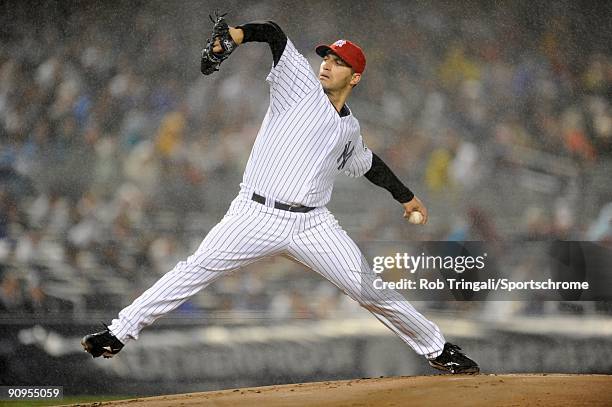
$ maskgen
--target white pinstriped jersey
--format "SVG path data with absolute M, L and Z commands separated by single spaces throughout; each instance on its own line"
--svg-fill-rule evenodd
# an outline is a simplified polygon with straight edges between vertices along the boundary
M 243 178 L 243 183 L 259 194 L 286 203 L 316 207 L 325 206 L 330 200 L 335 177 L 340 173 L 355 177 L 363 176 L 372 166 L 372 152 L 366 147 L 361 135 L 359 123 L 352 113 L 342 117 L 338 113 L 327 96 L 305 57 L 300 54 L 291 41 L 287 40 L 285 49 L 277 65 L 272 68 L 267 78 L 270 86 L 270 104 L 250 155 Z

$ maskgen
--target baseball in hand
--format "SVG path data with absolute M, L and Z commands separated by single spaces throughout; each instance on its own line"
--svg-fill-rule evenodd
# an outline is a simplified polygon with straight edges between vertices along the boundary
M 420 224 L 423 222 L 424 218 L 424 217 L 421 212 L 417 211 L 412 211 L 409 215 L 408 220 L 410 223 L 415 224 Z

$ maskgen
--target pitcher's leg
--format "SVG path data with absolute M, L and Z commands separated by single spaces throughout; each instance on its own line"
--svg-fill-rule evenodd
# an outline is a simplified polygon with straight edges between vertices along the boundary
M 127 307 L 120 311 L 118 316 L 108 328 L 121 342 L 125 343 L 129 340 L 138 338 L 140 331 L 160 317 L 180 306 L 189 298 L 227 272 L 239 267 L 239 263 L 230 261 L 218 262 L 226 268 L 215 270 L 206 267 L 212 257 L 210 252 L 197 252 L 180 262 Z
M 372 314 L 414 349 L 416 353 L 430 357 L 435 357 L 443 350 L 445 340 L 438 327 L 422 315 L 403 297 L 398 292 L 391 290 L 376 290 L 372 284 L 376 276 L 359 249 L 349 236 L 334 222 L 320 224 L 315 230 L 309 230 L 294 236 L 294 241 L 289 248 L 289 253 L 297 259 L 320 274 L 338 287 Z
M 244 211 L 246 212 L 228 215 L 208 233 L 196 252 L 185 260 L 180 262 L 140 296 L 130 305 L 123 309 L 108 328 L 123 343 L 132 339 L 137 339 L 140 331 L 160 317 L 177 308 L 189 298 L 211 283 L 227 273 L 281 250 L 286 244 L 285 240 L 290 224 L 279 217 L 275 219 L 255 211 Z

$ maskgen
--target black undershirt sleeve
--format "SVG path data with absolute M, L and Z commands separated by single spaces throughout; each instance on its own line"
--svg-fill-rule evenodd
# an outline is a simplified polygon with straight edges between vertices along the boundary
M 377 155 L 373 153 L 371 168 L 364 175 L 368 180 L 376 185 L 387 189 L 392 195 L 394 199 L 401 203 L 406 203 L 413 199 L 414 195 L 395 175 L 391 170 Z
M 275 23 L 271 21 L 254 21 L 235 27 L 242 29 L 244 34 L 243 43 L 250 42 L 267 42 L 271 49 L 275 67 L 278 63 L 286 46 L 287 41 L 287 37 L 280 27 Z

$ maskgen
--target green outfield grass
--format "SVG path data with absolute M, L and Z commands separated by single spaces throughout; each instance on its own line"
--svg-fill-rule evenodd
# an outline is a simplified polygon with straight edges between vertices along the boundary
M 62 399 L 54 400 L 33 400 L 11 401 L 0 401 L 0 406 L 5 407 L 47 406 L 55 406 L 68 404 L 87 403 L 99 402 L 116 400 L 137 398 L 134 396 L 125 395 L 121 396 L 92 396 L 89 395 L 85 396 L 67 396 Z

